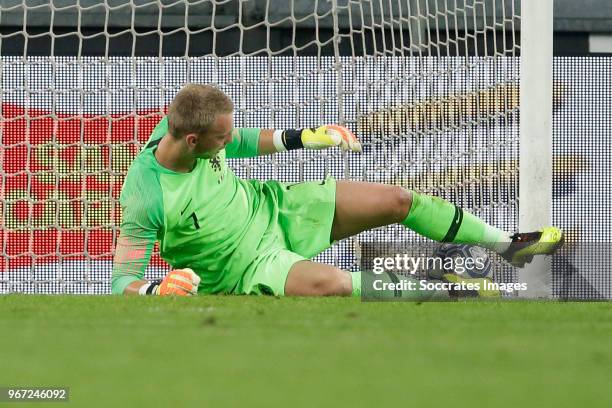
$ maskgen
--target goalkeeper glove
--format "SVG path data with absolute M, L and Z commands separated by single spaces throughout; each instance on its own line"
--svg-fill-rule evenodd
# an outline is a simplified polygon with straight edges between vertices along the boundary
M 350 150 L 354 152 L 362 152 L 362 146 L 354 134 L 348 129 L 339 125 L 325 125 L 314 129 L 308 128 L 299 130 L 291 129 L 282 131 L 278 130 L 274 132 L 273 141 L 277 151 L 279 152 L 301 148 L 317 150 L 337 146 L 341 147 L 342 150 Z
M 174 295 L 183 296 L 196 295 L 201 278 L 192 270 L 188 268 L 184 269 L 172 270 L 161 280 L 151 282 L 142 286 L 139 290 L 139 294 L 144 295 L 156 295 L 163 296 Z

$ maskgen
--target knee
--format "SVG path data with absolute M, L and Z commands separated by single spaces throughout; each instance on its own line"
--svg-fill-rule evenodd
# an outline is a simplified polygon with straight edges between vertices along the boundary
M 391 189 L 388 199 L 388 201 L 391 205 L 390 211 L 393 218 L 395 222 L 400 222 L 404 220 L 407 216 L 410 210 L 412 203 L 412 192 L 401 187 L 393 186 Z
M 289 296 L 319 296 L 350 295 L 352 292 L 352 282 L 351 275 L 347 272 L 335 267 L 329 265 L 319 264 L 308 261 L 302 261 L 294 264 L 289 273 L 285 286 L 285 294 Z
M 348 273 L 336 268 L 333 272 L 320 276 L 312 282 L 312 287 L 311 289 L 314 295 L 321 296 L 335 296 L 350 295 L 352 292 L 352 284 L 350 276 Z

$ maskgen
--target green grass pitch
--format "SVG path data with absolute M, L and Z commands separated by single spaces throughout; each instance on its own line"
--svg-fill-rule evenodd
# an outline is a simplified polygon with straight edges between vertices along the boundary
M 317 407 L 324 406 L 377 407 L 390 406 L 431 407 L 611 407 L 612 401 L 608 386 L 612 377 L 612 303 L 505 302 L 405 303 L 361 303 L 358 299 L 334 298 L 200 297 L 192 298 L 116 297 L 0 296 L 0 386 L 68 386 L 71 390 L 69 406 L 97 407 L 120 406 L 139 407 L 182 406 Z

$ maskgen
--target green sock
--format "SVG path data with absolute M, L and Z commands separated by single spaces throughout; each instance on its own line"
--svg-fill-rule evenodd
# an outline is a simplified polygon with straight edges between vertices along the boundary
M 353 285 L 352 296 L 357 297 L 362 295 L 362 284 L 364 297 L 369 300 L 407 300 L 416 301 L 440 299 L 445 300 L 449 298 L 448 291 L 434 290 L 425 290 L 419 289 L 419 281 L 415 278 L 397 275 L 392 272 L 385 272 L 381 274 L 375 274 L 371 271 L 363 271 L 350 273 Z M 403 280 L 407 280 L 413 282 L 415 289 L 393 290 L 375 290 L 375 282 L 378 289 L 384 284 L 397 283 Z
M 510 234 L 488 224 L 481 219 L 441 198 L 417 193 L 412 190 L 412 205 L 409 213 L 402 224 L 421 235 L 439 242 L 447 242 L 471 244 L 475 244 L 501 253 L 507 249 L 511 241 Z
M 352 296 L 355 297 L 360 297 L 361 295 L 361 284 L 362 286 L 361 277 L 361 272 L 353 272 L 355 273 L 350 273 L 352 282 Z

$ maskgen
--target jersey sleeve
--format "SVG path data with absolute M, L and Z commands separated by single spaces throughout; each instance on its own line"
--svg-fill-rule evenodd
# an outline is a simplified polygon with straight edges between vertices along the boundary
M 254 157 L 258 155 L 258 147 L 261 129 L 257 128 L 237 128 L 232 133 L 233 138 L 231 143 L 226 146 L 226 157 L 231 158 L 243 158 Z
M 161 190 L 155 173 L 143 171 L 139 169 L 133 169 L 134 171 L 129 172 L 121 192 L 120 201 L 122 212 L 122 217 L 119 236 L 117 240 L 112 275 L 112 294 L 122 294 L 126 287 L 132 282 L 143 279 L 145 270 L 149 263 L 154 245 L 163 226 L 163 206 Z

